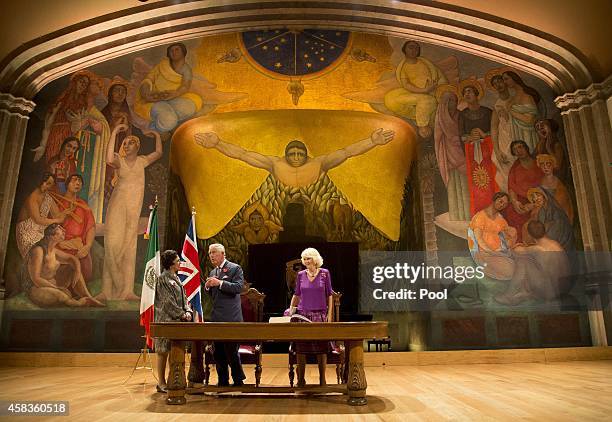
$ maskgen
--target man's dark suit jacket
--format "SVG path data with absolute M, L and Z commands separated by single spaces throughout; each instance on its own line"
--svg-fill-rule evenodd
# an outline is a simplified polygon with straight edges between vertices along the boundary
M 240 294 L 244 284 L 243 271 L 239 265 L 226 260 L 222 268 L 212 270 L 208 276 L 215 277 L 223 281 L 222 286 L 210 288 L 207 293 L 212 296 L 213 306 L 211 317 L 212 322 L 243 322 Z

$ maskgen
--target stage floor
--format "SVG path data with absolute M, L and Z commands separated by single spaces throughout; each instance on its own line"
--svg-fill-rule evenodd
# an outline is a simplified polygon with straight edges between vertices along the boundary
M 325 422 L 353 420 L 365 421 L 456 420 L 611 420 L 612 414 L 612 360 L 570 362 L 366 367 L 368 404 L 362 408 L 346 405 L 346 396 L 339 395 L 299 397 L 283 396 L 218 396 L 188 395 L 185 406 L 170 406 L 165 404 L 165 395 L 155 392 L 156 381 L 148 369 L 139 370 L 123 385 L 133 369 L 125 367 L 76 367 L 0 368 L 0 400 L 68 400 L 70 408 L 70 420 L 95 421 L 202 421 L 202 414 L 208 415 L 206 421 L 313 421 L 325 418 Z M 276 385 L 288 384 L 287 369 L 263 367 L 262 383 Z M 307 369 L 307 382 L 319 382 L 316 367 L 309 365 Z M 327 381 L 335 380 L 334 367 L 328 367 Z M 252 368 L 245 365 L 248 381 L 252 382 Z M 18 420 L 41 420 L 41 417 L 22 418 Z M 60 422 L 69 418 L 56 417 Z M 217 380 L 213 371 L 212 380 Z

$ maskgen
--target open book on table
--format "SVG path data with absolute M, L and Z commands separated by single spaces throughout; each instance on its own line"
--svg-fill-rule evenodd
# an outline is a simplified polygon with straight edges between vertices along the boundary
M 291 316 L 271 317 L 269 319 L 269 323 L 286 323 L 294 321 L 292 322 L 299 322 L 295 320 L 299 320 L 305 322 L 312 322 L 311 320 L 304 316 L 297 314 L 295 314 Z

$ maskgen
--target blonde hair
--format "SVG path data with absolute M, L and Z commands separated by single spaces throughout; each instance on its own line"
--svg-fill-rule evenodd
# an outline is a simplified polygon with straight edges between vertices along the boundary
M 303 251 L 302 251 L 301 255 L 302 261 L 306 258 L 312 258 L 314 262 L 316 267 L 319 268 L 323 265 L 323 259 L 317 250 L 313 248 L 308 248 Z
M 553 155 L 547 154 L 538 154 L 536 157 L 536 163 L 539 167 L 541 163 L 550 162 L 553 164 L 553 168 L 554 166 L 555 168 L 557 164 L 556 159 Z
M 536 188 L 532 188 L 528 189 L 527 193 L 527 197 L 530 202 L 535 202 L 535 199 L 533 198 L 535 194 L 538 194 L 542 196 L 545 202 L 546 202 L 548 198 L 547 197 L 545 193 L 541 188 L 535 187 Z
M 133 135 L 128 135 L 130 136 L 126 136 L 123 140 L 119 151 L 119 155 L 124 158 L 126 157 L 126 154 L 124 149 L 124 145 L 130 140 L 135 140 L 138 150 L 140 147 L 140 140 L 137 136 Z

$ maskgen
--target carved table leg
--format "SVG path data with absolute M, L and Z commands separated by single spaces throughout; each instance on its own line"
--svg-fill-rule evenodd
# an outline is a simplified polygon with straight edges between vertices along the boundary
M 193 341 L 191 347 L 191 354 L 190 367 L 187 378 L 190 383 L 204 383 L 205 377 L 203 366 L 203 341 Z
M 169 358 L 169 369 L 167 395 L 166 403 L 170 405 L 181 405 L 186 403 L 185 394 L 186 385 L 185 368 L 185 343 L 182 341 L 172 340 Z
M 351 341 L 344 342 L 348 349 L 348 362 L 349 366 L 348 370 L 347 391 L 349 396 L 348 403 L 351 405 L 363 405 L 367 404 L 366 393 L 367 384 L 363 362 L 363 346 L 362 341 L 351 340 Z

